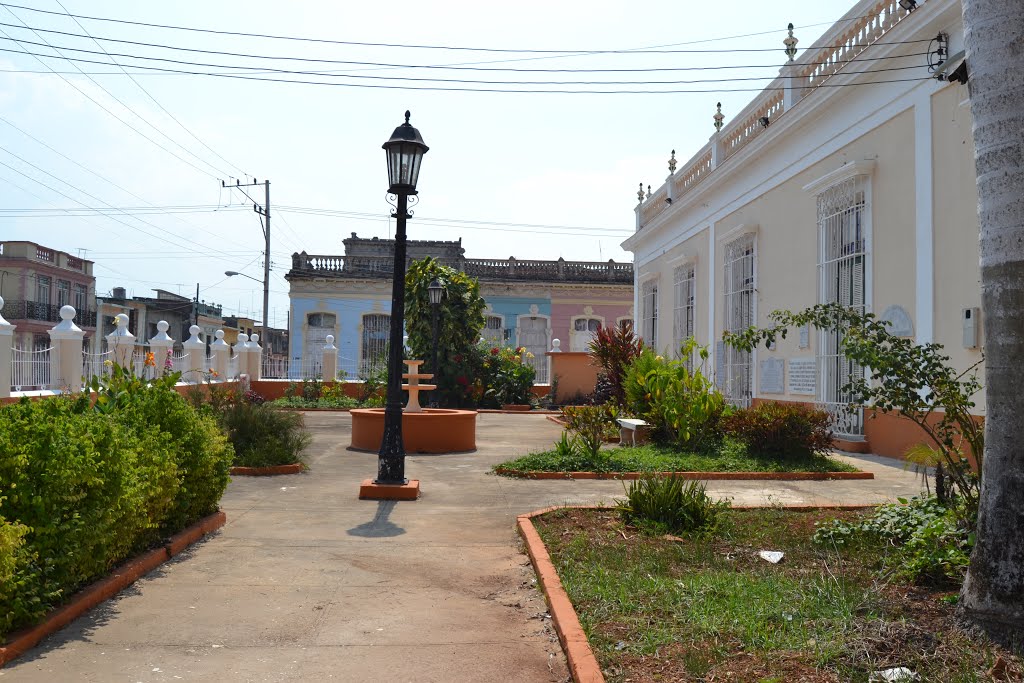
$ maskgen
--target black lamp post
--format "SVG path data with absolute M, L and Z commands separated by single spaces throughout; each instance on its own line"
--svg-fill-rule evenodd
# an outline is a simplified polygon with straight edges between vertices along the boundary
M 402 378 L 404 311 L 406 260 L 406 220 L 410 217 L 408 213 L 408 196 L 417 194 L 416 186 L 422 158 L 429 148 L 425 145 L 419 132 L 409 123 L 410 111 L 405 111 L 405 123 L 396 128 L 390 139 L 382 146 L 387 156 L 389 183 L 389 193 L 397 196 L 396 211 L 392 215 L 396 220 L 393 278 L 389 341 L 388 378 L 383 436 L 378 459 L 378 474 L 374 484 L 405 484 L 404 461 L 405 456 L 402 432 L 402 403 L 401 384 Z
M 436 386 L 439 377 L 438 370 L 438 318 L 440 305 L 444 289 L 440 283 L 435 277 L 428 286 L 429 301 L 432 309 L 432 360 L 431 371 L 434 375 L 433 380 Z M 438 407 L 437 394 L 438 389 L 433 389 L 431 397 L 431 407 Z

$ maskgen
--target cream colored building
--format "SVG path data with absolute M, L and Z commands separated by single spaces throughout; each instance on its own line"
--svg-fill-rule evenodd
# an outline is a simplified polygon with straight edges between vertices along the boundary
M 635 254 L 637 328 L 644 337 L 669 354 L 690 334 L 712 351 L 711 371 L 731 402 L 742 405 L 759 399 L 818 403 L 837 413 L 837 433 L 873 451 L 893 455 L 922 436 L 907 420 L 865 420 L 862 414 L 844 410 L 840 389 L 852 367 L 836 354 L 835 338 L 805 329 L 769 349 L 744 354 L 722 346 L 723 331 L 768 324 L 767 314 L 776 309 L 798 310 L 832 300 L 863 308 L 891 320 L 896 334 L 942 344 L 956 366 L 963 369 L 981 359 L 978 231 L 970 105 L 966 86 L 947 78 L 962 62 L 963 34 L 959 0 L 918 0 L 915 11 L 904 10 L 898 0 L 865 0 L 854 5 L 814 46 L 783 66 L 779 77 L 734 118 L 715 117 L 712 140 L 687 163 L 671 162 L 665 185 L 644 194 L 636 208 L 637 230 L 622 246 Z M 945 64 L 934 67 L 940 47 L 945 50 Z

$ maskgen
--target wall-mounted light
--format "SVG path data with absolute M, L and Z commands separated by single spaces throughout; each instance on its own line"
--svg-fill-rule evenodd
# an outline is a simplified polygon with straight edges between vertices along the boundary
M 914 11 L 917 7 L 917 0 L 899 0 L 898 3 L 900 7 L 908 12 Z
M 769 127 L 770 123 L 770 118 L 767 116 L 763 116 L 759 118 L 759 122 L 762 127 L 765 128 Z

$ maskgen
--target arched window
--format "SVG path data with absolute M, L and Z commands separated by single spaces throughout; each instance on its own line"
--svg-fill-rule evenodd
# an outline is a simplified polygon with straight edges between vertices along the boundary
M 485 318 L 485 323 L 481 333 L 481 338 L 496 346 L 501 346 L 504 342 L 504 321 L 502 316 L 498 315 L 487 315 Z
M 591 316 L 579 316 L 572 319 L 570 347 L 570 351 L 579 352 L 585 352 L 589 350 L 589 345 L 603 325 L 603 319 Z

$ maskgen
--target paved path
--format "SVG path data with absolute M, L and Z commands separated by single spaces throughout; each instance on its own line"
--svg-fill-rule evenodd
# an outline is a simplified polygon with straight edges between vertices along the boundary
M 376 455 L 348 451 L 350 418 L 346 413 L 307 413 L 307 424 L 314 434 L 309 473 L 271 478 L 235 478 L 222 501 L 229 521 L 222 531 L 157 570 L 0 671 L 0 681 L 52 682 L 269 681 L 491 681 L 546 682 L 566 680 L 566 668 L 514 529 L 515 515 L 554 504 L 609 503 L 623 492 L 618 481 L 519 481 L 489 475 L 490 466 L 512 456 L 551 446 L 560 429 L 541 416 L 481 414 L 478 419 L 478 451 L 471 454 L 408 457 L 406 475 L 422 480 L 422 498 L 415 502 L 389 503 L 357 500 L 359 481 L 376 475 Z M 874 481 L 820 482 L 710 482 L 709 491 L 740 504 L 865 503 L 912 495 L 921 489 L 915 476 L 883 459 L 857 458 L 859 466 L 877 473 Z

